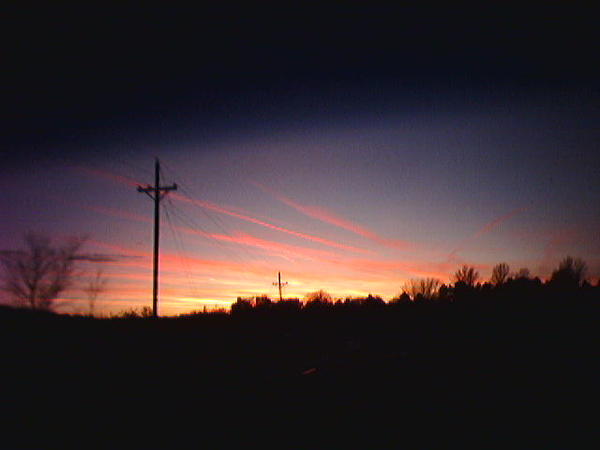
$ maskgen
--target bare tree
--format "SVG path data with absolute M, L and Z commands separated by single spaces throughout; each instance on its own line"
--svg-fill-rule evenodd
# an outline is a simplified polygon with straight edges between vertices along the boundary
M 310 303 L 314 303 L 323 304 L 332 303 L 333 298 L 330 294 L 323 290 L 319 290 L 314 292 L 306 294 L 305 299 L 307 304 Z
M 28 233 L 24 236 L 25 250 L 3 251 L 0 260 L 3 270 L 2 288 L 7 292 L 15 304 L 41 310 L 51 310 L 57 297 L 71 285 L 73 280 L 77 254 L 83 243 L 84 238 L 71 238 L 62 244 L 54 245 L 48 237 L 40 234 Z
M 573 258 L 567 255 L 560 263 L 558 269 L 553 272 L 550 280 L 552 284 L 568 287 L 580 287 L 585 280 L 587 272 L 587 264 L 580 258 Z
M 432 278 L 425 278 L 421 279 L 412 279 L 408 280 L 404 283 L 403 290 L 406 293 L 414 300 L 420 294 L 424 299 L 431 300 L 436 296 L 441 285 L 441 283 L 438 279 Z
M 105 291 L 107 282 L 108 281 L 104 276 L 102 269 L 97 269 L 93 277 L 89 280 L 87 285 L 84 289 L 84 291 L 87 295 L 88 299 L 89 313 L 90 317 L 94 315 L 95 305 L 97 299 L 100 294 Z
M 479 274 L 474 267 L 470 267 L 464 264 L 462 268 L 461 268 L 455 273 L 454 278 L 455 282 L 457 283 L 461 282 L 468 286 L 474 286 L 476 282 L 477 282 L 479 278 Z
M 492 269 L 491 283 L 497 286 L 503 284 L 507 280 L 510 270 L 509 264 L 504 263 L 499 263 Z

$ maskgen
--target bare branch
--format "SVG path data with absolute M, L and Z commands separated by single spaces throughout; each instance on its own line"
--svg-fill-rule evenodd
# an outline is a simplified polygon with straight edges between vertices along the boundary
M 18 251 L 4 251 L 0 253 L 0 263 L 3 270 L 2 289 L 9 294 L 15 304 L 36 309 L 50 310 L 54 305 L 54 300 L 71 285 L 73 278 L 77 253 L 83 244 L 85 238 L 71 238 L 63 244 L 54 246 L 48 237 L 40 234 L 28 233 L 24 237 L 25 249 Z
M 427 300 L 431 300 L 435 298 L 438 292 L 441 285 L 440 280 L 433 278 L 425 278 L 421 279 L 411 279 L 405 282 L 403 287 L 403 291 L 410 296 L 413 300 L 420 296 L 421 297 Z
M 89 308 L 89 312 L 90 316 L 94 316 L 95 303 L 98 297 L 101 293 L 105 291 L 108 280 L 104 276 L 102 269 L 97 269 L 95 273 L 94 277 L 89 280 L 88 284 L 84 290 L 88 296 Z
M 491 279 L 491 283 L 497 286 L 501 285 L 506 282 L 510 271 L 509 265 L 505 263 L 501 263 L 494 266 L 492 273 Z
M 454 276 L 455 283 L 463 283 L 468 286 L 474 286 L 479 278 L 479 274 L 474 267 L 470 267 L 465 265 L 457 271 Z

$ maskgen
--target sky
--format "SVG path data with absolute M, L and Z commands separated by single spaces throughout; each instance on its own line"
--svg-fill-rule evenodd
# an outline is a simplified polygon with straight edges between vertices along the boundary
M 19 249 L 25 231 L 44 233 L 59 242 L 71 235 L 86 236 L 83 252 L 105 256 L 105 262 L 81 262 L 77 283 L 57 301 L 64 312 L 87 312 L 88 305 L 83 288 L 98 268 L 107 279 L 106 289 L 97 300 L 96 311 L 105 314 L 151 305 L 153 201 L 135 188 L 153 182 L 154 158 L 160 158 L 163 184 L 179 184 L 161 203 L 160 314 L 169 315 L 227 306 L 239 296 L 278 295 L 274 282 L 281 271 L 285 297 L 301 297 L 321 288 L 340 298 L 377 293 L 387 300 L 400 293 L 406 279 L 432 277 L 448 282 L 460 265 L 474 265 L 486 281 L 494 264 L 506 261 L 514 272 L 523 267 L 545 280 L 567 254 L 586 260 L 592 282 L 600 277 L 600 147 L 598 66 L 593 55 L 599 35 L 590 10 L 558 3 L 532 8 L 493 7 L 464 10 L 387 9 L 349 4 L 339 8 L 202 10 L 111 8 L 51 8 L 33 11 L 14 7 L 8 12 L 2 47 L 9 80 L 2 86 L 3 109 L 0 249 Z

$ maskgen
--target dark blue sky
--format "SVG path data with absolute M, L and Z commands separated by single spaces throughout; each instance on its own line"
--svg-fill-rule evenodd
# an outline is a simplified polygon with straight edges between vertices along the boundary
M 186 9 L 115 7 L 111 8 L 67 7 L 8 8 L 5 15 L 3 57 L 9 82 L 3 83 L 5 116 L 3 138 L 27 152 L 35 144 L 60 143 L 66 152 L 69 144 L 122 139 L 140 135 L 165 140 L 189 118 L 200 119 L 206 133 L 254 126 L 273 120 L 334 113 L 348 115 L 396 98 L 417 109 L 460 95 L 457 109 L 473 95 L 501 90 L 517 98 L 525 91 L 584 86 L 595 91 L 599 73 L 595 56 L 598 39 L 595 15 L 581 7 L 556 3 L 541 7 L 417 8 L 364 7 L 354 3 L 337 8 L 282 8 L 268 7 Z

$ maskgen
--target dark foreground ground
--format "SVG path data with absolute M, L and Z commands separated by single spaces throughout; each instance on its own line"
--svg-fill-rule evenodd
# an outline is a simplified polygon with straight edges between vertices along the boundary
M 100 320 L 29 313 L 7 309 L 0 310 L 1 367 L 3 426 L 0 448 L 96 448 L 253 448 L 271 444 L 278 448 L 468 448 L 598 448 L 600 308 L 594 303 L 521 308 L 456 306 L 357 309 L 348 311 L 256 312 L 238 316 L 206 315 L 189 318 Z

